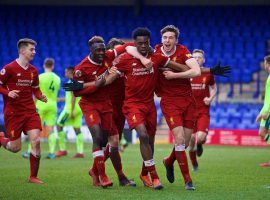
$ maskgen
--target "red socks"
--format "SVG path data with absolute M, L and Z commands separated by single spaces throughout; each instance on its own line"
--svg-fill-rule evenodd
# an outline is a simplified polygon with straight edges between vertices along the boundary
M 40 160 L 40 156 L 36 155 L 33 155 L 32 151 L 30 154 L 29 160 L 30 162 L 30 176 L 33 177 L 37 177 L 38 173 Z
M 191 160 L 193 166 L 198 166 L 196 151 L 189 151 L 190 160 Z
M 185 151 L 185 145 L 175 145 L 175 155 L 176 159 L 178 162 L 182 175 L 184 179 L 185 183 L 190 182 L 192 182 L 192 180 L 190 176 L 189 171 L 187 157 Z

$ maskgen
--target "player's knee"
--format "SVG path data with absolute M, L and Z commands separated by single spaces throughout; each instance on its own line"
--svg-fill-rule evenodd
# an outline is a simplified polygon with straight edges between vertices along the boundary
M 16 153 L 20 151 L 21 150 L 21 146 L 14 146 L 10 148 L 11 152 Z
M 267 133 L 267 131 L 263 129 L 260 128 L 259 131 L 259 136 L 263 139 L 264 139 Z
M 115 136 L 110 136 L 109 138 L 109 142 L 112 147 L 118 147 L 119 143 L 119 136 L 117 135 L 113 135 Z

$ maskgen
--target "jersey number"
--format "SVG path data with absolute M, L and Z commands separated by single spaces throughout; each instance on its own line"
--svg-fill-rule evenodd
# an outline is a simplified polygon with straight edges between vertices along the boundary
M 53 82 L 53 81 L 52 81 L 49 88 L 53 93 L 55 89 L 54 87 Z

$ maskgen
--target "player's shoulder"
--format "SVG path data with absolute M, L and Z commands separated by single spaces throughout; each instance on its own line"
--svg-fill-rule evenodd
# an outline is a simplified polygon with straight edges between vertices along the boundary
M 161 50 L 162 44 L 157 44 L 155 47 L 155 51 L 157 52 L 161 52 Z
M 176 51 L 181 51 L 188 50 L 188 48 L 182 44 L 177 44 L 176 47 Z
M 80 63 L 75 66 L 75 70 L 79 70 L 85 67 L 86 67 L 86 64 L 87 66 L 90 62 L 88 58 L 88 56 L 86 56 Z
M 3 69 L 10 70 L 8 69 L 15 68 L 13 67 L 18 65 L 19 64 L 15 61 L 17 60 L 13 60 L 13 61 L 5 65 L 4 65 Z

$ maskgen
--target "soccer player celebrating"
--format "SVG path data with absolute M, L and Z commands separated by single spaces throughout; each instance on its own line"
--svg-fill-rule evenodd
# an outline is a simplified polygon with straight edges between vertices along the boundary
M 75 132 L 76 136 L 76 142 L 77 152 L 74 157 L 75 158 L 84 158 L 83 150 L 84 142 L 83 134 L 81 132 L 80 128 L 82 125 L 82 113 L 78 103 L 80 99 L 79 97 L 75 97 L 72 92 L 67 91 L 65 95 L 65 104 L 64 108 L 59 117 L 57 121 L 57 125 L 59 145 L 60 151 L 56 152 L 56 157 L 59 157 L 67 155 L 66 144 L 66 134 L 64 130 L 63 129 L 64 126 L 71 125 L 73 128 Z M 74 67 L 70 66 L 65 69 L 65 77 L 68 79 L 72 79 L 73 75 Z
M 38 73 L 35 67 L 29 63 L 34 57 L 36 53 L 35 47 L 37 43 L 33 40 L 28 38 L 18 40 L 17 45 L 19 58 L 8 64 L 0 71 L 0 93 L 2 93 L 4 100 L 4 115 L 5 127 L 8 137 L 6 138 L 3 133 L 0 133 L 0 147 L 2 146 L 7 150 L 15 153 L 21 150 L 21 133 L 28 134 L 32 147 L 29 160 L 30 160 L 30 175 L 28 180 L 30 183 L 41 184 L 44 182 L 37 178 L 39 167 L 41 150 L 40 152 L 40 141 L 41 121 L 36 109 L 32 96 L 34 94 L 35 98 L 43 102 L 47 102 L 47 97 L 40 92 Z
M 44 61 L 44 66 L 43 64 L 44 70 L 45 72 L 39 75 L 40 84 L 40 88 L 43 94 L 47 95 L 48 101 L 46 105 L 42 102 L 38 101 L 36 102 L 36 106 L 42 122 L 47 133 L 49 134 L 48 137 L 49 153 L 46 158 L 51 159 L 55 158 L 56 137 L 56 133 L 54 131 L 54 126 L 56 125 L 57 115 L 57 99 L 61 81 L 59 76 L 57 75 L 53 72 L 54 66 L 54 59 L 50 58 L 46 58 Z
M 264 103 L 263 107 L 258 115 L 256 119 L 256 122 L 260 122 L 259 134 L 269 145 L 270 143 L 270 127 L 269 129 L 270 123 L 270 117 L 269 113 L 270 109 L 270 76 L 268 76 L 265 87 L 265 92 Z M 270 71 L 270 55 L 264 57 L 264 66 L 265 70 L 269 75 Z M 260 164 L 261 167 L 270 167 L 270 161 L 263 163 Z
M 105 46 L 103 38 L 98 36 L 94 36 L 89 40 L 90 54 L 79 64 L 75 67 L 74 80 L 80 82 L 69 83 L 64 86 L 67 90 L 78 90 L 74 92 L 75 96 L 82 96 L 82 97 L 79 103 L 80 106 L 93 139 L 93 155 L 94 161 L 93 166 L 89 171 L 89 175 L 92 176 L 93 181 L 93 185 L 105 187 L 112 186 L 112 183 L 107 176 L 105 172 L 104 157 L 104 153 L 102 149 L 102 141 L 104 136 L 108 136 L 108 140 L 110 145 L 110 158 L 118 175 L 120 185 L 125 186 L 129 185 L 134 186 L 134 182 L 127 179 L 122 169 L 121 159 L 118 146 L 119 144 L 119 135 L 112 119 L 112 114 L 113 110 L 109 96 L 110 92 L 110 86 L 104 85 L 106 81 L 106 77 L 111 73 L 116 73 L 116 70 L 107 70 L 112 64 L 112 62 L 117 55 L 122 53 L 126 50 L 124 45 L 112 50 L 105 51 Z
M 196 156 L 201 156 L 203 152 L 203 148 L 202 145 L 206 142 L 206 138 L 208 133 L 210 122 L 210 105 L 213 100 L 216 96 L 217 88 L 214 77 L 211 73 L 205 73 L 198 77 L 190 79 L 192 88 L 192 92 L 196 100 L 195 122 L 195 126 L 194 130 L 195 134 L 192 134 L 189 149 L 190 149 L 189 154 L 192 164 L 194 172 L 198 169 L 198 164 Z M 205 62 L 205 55 L 203 50 L 199 49 L 195 49 L 192 54 L 193 58 L 195 58 L 199 64 L 202 69 Z M 195 143 L 197 143 L 197 148 L 195 147 Z
M 159 53 L 154 53 L 150 52 L 150 31 L 145 28 L 138 28 L 133 33 L 133 38 L 135 42 L 136 52 L 129 52 L 134 55 L 124 54 L 115 65 L 119 71 L 124 73 L 127 78 L 125 80 L 125 98 L 123 110 L 129 124 L 130 129 L 135 129 L 139 135 L 141 155 L 144 161 L 140 177 L 145 186 L 152 187 L 156 189 L 161 189 L 163 188 L 155 168 L 155 164 L 153 159 L 154 147 L 154 141 L 156 129 L 156 110 L 154 102 L 154 91 L 158 78 L 158 70 L 165 68 L 163 67 L 176 69 L 182 71 L 187 70 L 186 72 L 182 72 L 184 77 L 194 77 L 200 75 L 200 69 L 196 61 L 193 68 L 189 68 L 186 66 L 173 62 L 167 57 Z M 132 56 L 139 58 L 142 56 L 153 61 L 153 66 L 149 68 L 145 68 L 139 60 Z M 150 173 L 151 179 L 148 176 Z M 137 52 L 140 54 L 133 54 Z

